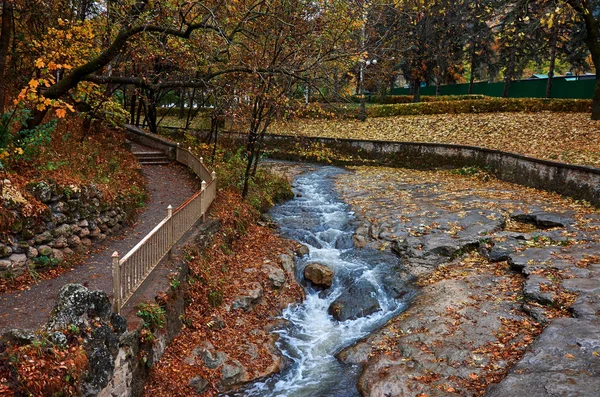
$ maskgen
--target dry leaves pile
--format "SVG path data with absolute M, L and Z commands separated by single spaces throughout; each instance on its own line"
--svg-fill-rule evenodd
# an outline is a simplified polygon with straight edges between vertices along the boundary
M 69 331 L 65 331 L 69 342 L 69 347 L 60 347 L 46 341 L 23 346 L 10 345 L 0 346 L 0 396 L 22 395 L 41 396 L 66 396 L 77 395 L 80 391 L 80 385 L 86 375 L 88 363 L 88 357 L 82 346 L 82 338 L 74 335 Z
M 145 390 L 145 396 L 187 396 L 195 394 L 188 384 L 193 377 L 201 376 L 209 382 L 209 388 L 203 395 L 216 396 L 221 369 L 211 370 L 200 364 L 185 359 L 191 357 L 193 348 L 208 341 L 219 351 L 225 352 L 230 358 L 237 360 L 246 368 L 251 379 L 261 376 L 273 368 L 274 362 L 272 354 L 273 336 L 264 331 L 265 326 L 274 319 L 287 304 L 301 300 L 302 296 L 301 288 L 294 282 L 286 285 L 278 291 L 268 287 L 268 280 L 262 268 L 265 263 L 277 266 L 279 255 L 294 249 L 295 243 L 279 238 L 272 229 L 255 225 L 255 212 L 236 194 L 226 191 L 220 194 L 213 209 L 212 217 L 221 219 L 223 233 L 217 233 L 206 252 L 190 251 L 189 264 L 192 275 L 188 293 L 188 303 L 184 321 L 185 327 L 177 338 L 168 347 L 163 357 L 153 369 Z M 249 312 L 230 308 L 235 297 L 256 281 L 262 284 L 264 292 L 263 302 Z M 223 301 L 215 303 L 214 298 L 221 296 Z M 250 355 L 248 348 L 251 344 L 255 346 Z
M 568 163 L 600 167 L 600 121 L 591 121 L 588 113 L 559 113 L 541 112 L 539 113 L 504 113 L 458 114 L 371 118 L 363 122 L 356 120 L 299 119 L 285 124 L 279 124 L 272 127 L 271 132 L 279 134 L 373 140 L 448 143 L 483 147 L 517 153 L 534 157 Z

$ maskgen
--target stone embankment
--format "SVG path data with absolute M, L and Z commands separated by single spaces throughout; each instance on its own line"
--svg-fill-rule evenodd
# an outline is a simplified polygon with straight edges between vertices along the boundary
M 408 310 L 375 333 L 340 353 L 338 358 L 347 363 L 365 365 L 358 386 L 363 396 L 407 396 L 545 396 L 563 395 L 594 396 L 600 388 L 600 221 L 600 212 L 593 207 L 553 194 L 498 181 L 481 172 L 471 177 L 445 171 L 428 172 L 362 167 L 349 176 L 342 176 L 337 184 L 342 196 L 352 206 L 361 222 L 354 236 L 355 245 L 394 251 L 422 289 Z
M 13 213 L 14 218 L 8 235 L 0 244 L 0 277 L 17 277 L 30 270 L 38 271 L 55 266 L 75 252 L 82 253 L 90 249 L 95 242 L 102 241 L 120 231 L 127 216 L 126 212 L 117 204 L 111 204 L 104 200 L 102 192 L 94 185 L 74 186 L 76 185 L 60 186 L 50 180 L 29 184 L 28 189 L 32 196 L 47 208 L 38 217 L 28 213 L 31 209 L 31 205 L 11 184 L 8 179 L 2 182 L 1 194 L 2 206 Z

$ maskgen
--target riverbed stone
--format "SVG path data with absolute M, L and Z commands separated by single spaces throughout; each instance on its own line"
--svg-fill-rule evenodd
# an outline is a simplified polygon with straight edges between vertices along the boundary
M 267 275 L 268 280 L 270 285 L 273 289 L 277 289 L 282 288 L 286 281 L 285 273 L 281 269 L 271 265 L 264 265 L 262 268 Z
M 238 361 L 233 359 L 222 365 L 222 380 L 221 382 L 223 386 L 228 387 L 232 386 L 239 383 L 246 381 L 249 377 L 246 368 Z
M 546 305 L 550 305 L 554 302 L 556 297 L 554 292 L 546 290 L 544 292 L 544 286 L 551 286 L 553 282 L 546 278 L 538 275 L 531 275 L 526 279 L 523 294 L 526 299 L 540 303 Z
M 600 293 L 600 279 L 596 278 L 570 278 L 572 279 L 563 280 L 562 285 L 565 289 L 573 292 L 589 294 L 596 294 Z
M 203 343 L 195 347 L 192 351 L 192 355 L 201 359 L 205 366 L 210 369 L 215 369 L 221 366 L 228 358 L 227 354 L 221 351 L 217 351 L 213 345 L 209 341 L 204 341 Z
M 347 289 L 336 299 L 332 303 L 328 309 L 328 313 L 338 321 L 354 320 L 361 317 L 365 317 L 378 311 L 381 309 L 377 296 L 377 292 L 374 286 L 367 279 L 360 279 Z
M 189 384 L 189 385 L 196 393 L 201 394 L 206 390 L 209 384 L 210 383 L 201 376 L 197 376 L 190 379 Z
M 293 258 L 289 255 L 285 254 L 281 254 L 279 257 L 279 261 L 280 265 L 284 271 L 285 271 L 288 276 L 293 277 L 294 275 L 295 267 Z
M 296 256 L 301 257 L 302 257 L 309 254 L 310 252 L 309 248 L 305 245 L 303 244 L 299 244 L 297 248 L 296 248 L 294 252 Z
M 562 214 L 543 211 L 538 211 L 530 213 L 512 213 L 510 217 L 516 220 L 533 224 L 542 228 L 563 227 L 570 227 L 574 222 L 574 220 L 571 213 L 566 213 Z
M 505 379 L 488 390 L 487 397 L 523 396 L 532 397 L 546 397 L 554 395 L 575 396 L 596 396 L 600 387 L 600 319 L 586 320 L 567 318 L 561 318 L 553 321 L 531 347 L 530 351 L 513 367 Z
M 257 282 L 253 282 L 237 296 L 234 300 L 232 304 L 232 309 L 241 309 L 245 311 L 250 311 L 253 307 L 255 305 L 259 303 L 263 296 L 263 289 L 261 284 Z
M 334 273 L 332 269 L 327 266 L 319 263 L 311 263 L 306 266 L 304 270 L 304 278 L 309 281 L 314 285 L 318 287 L 322 287 L 327 288 L 331 287 L 333 281 Z

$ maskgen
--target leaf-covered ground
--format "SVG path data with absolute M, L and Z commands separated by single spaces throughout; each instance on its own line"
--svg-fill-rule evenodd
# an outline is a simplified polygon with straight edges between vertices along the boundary
M 300 119 L 272 127 L 271 132 L 276 133 L 309 136 L 379 140 L 447 143 L 477 146 L 517 153 L 534 157 L 568 163 L 600 167 L 600 122 L 590 120 L 589 114 L 579 113 L 541 113 L 505 113 L 459 114 L 371 118 L 363 122 L 351 120 Z
M 194 348 L 209 342 L 216 350 L 241 363 L 248 373 L 248 379 L 254 379 L 270 374 L 280 365 L 274 357 L 274 336 L 265 329 L 280 313 L 281 309 L 291 303 L 300 301 L 303 296 L 300 286 L 290 279 L 281 289 L 272 289 L 264 272 L 265 263 L 277 266 L 280 255 L 291 251 L 297 246 L 294 242 L 280 238 L 273 229 L 255 224 L 255 213 L 249 205 L 242 203 L 239 195 L 224 190 L 220 195 L 212 210 L 211 216 L 222 221 L 222 233 L 216 233 L 211 244 L 204 253 L 192 248 L 188 253 L 188 257 L 191 274 L 189 278 L 188 299 L 184 321 L 185 327 L 176 339 L 170 344 L 162 358 L 152 370 L 152 374 L 145 388 L 144 396 L 184 396 L 197 395 L 189 384 L 191 379 L 200 376 L 209 383 L 203 395 L 212 396 L 217 395 L 221 384 L 222 368 L 210 369 L 200 359 L 194 360 Z M 259 282 L 263 287 L 264 295 L 261 302 L 249 311 L 232 308 L 232 302 L 244 291 Z

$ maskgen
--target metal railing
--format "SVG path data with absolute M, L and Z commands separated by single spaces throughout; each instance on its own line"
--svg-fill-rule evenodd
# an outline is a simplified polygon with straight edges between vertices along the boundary
M 170 205 L 167 209 L 167 216 L 148 234 L 125 255 L 121 258 L 117 251 L 112 254 L 113 286 L 113 310 L 119 314 L 121 310 L 154 269 L 180 239 L 200 218 L 204 219 L 206 212 L 216 197 L 217 187 L 216 172 L 210 172 L 203 163 L 202 158 L 197 158 L 190 150 L 182 148 L 177 144 L 175 160 L 189 167 L 202 180 L 201 189 L 175 210 Z

